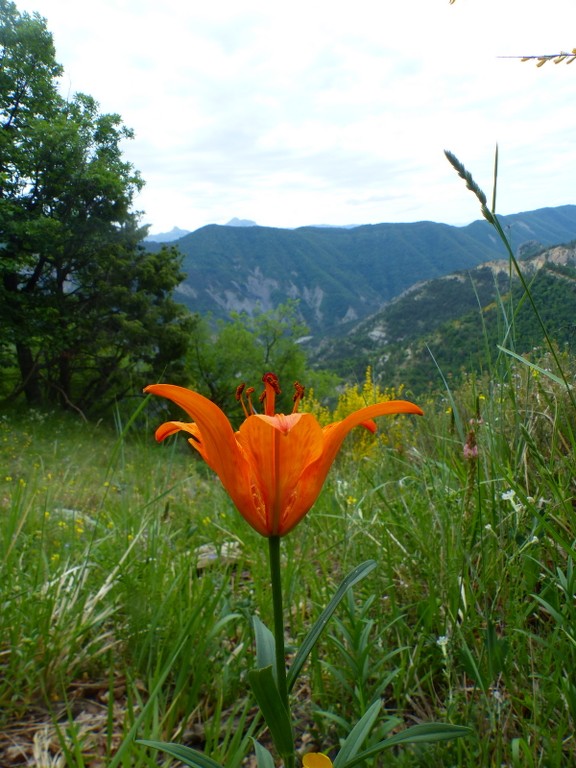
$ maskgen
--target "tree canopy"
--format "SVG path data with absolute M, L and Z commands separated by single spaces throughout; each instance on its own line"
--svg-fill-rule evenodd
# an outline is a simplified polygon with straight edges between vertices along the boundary
M 187 370 L 195 388 L 215 402 L 233 418 L 235 413 L 240 418 L 242 414 L 239 406 L 235 401 L 236 388 L 241 381 L 257 389 L 256 398 L 260 393 L 261 379 L 264 372 L 271 370 L 277 374 L 285 391 L 281 406 L 286 409 L 293 393 L 291 387 L 294 380 L 303 377 L 306 364 L 306 353 L 296 340 L 307 333 L 307 329 L 298 318 L 297 305 L 293 300 L 267 312 L 255 311 L 251 316 L 246 313 L 232 313 L 228 319 L 211 324 L 209 316 L 199 322 L 191 344 L 187 361 Z
M 121 142 L 133 136 L 118 114 L 102 114 L 94 98 L 80 93 L 67 100 L 60 95 L 57 81 L 63 70 L 56 60 L 52 37 L 42 17 L 19 12 L 10 0 L 0 0 L 0 359 L 12 387 L 10 396 L 24 393 L 30 403 L 58 401 L 84 410 L 102 406 L 105 400 L 120 396 L 131 388 L 130 375 L 137 370 L 144 379 L 157 369 L 166 370 L 183 358 L 194 318 L 170 296 L 183 277 L 179 253 L 172 248 L 149 254 L 140 244 L 146 232 L 132 208 L 135 196 L 144 184 L 138 172 L 122 158 Z

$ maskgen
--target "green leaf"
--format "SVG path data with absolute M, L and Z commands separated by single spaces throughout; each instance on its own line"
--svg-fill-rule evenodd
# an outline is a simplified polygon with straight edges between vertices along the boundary
M 371 705 L 361 718 L 355 725 L 343 743 L 341 748 L 333 763 L 334 768 L 340 768 L 349 760 L 355 756 L 365 741 L 376 720 L 381 709 L 381 701 L 379 698 Z
M 504 671 L 508 652 L 508 642 L 506 638 L 498 636 L 494 623 L 489 620 L 485 632 L 485 639 L 487 654 L 487 658 L 488 674 L 493 681 Z
M 362 579 L 376 567 L 376 562 L 372 560 L 367 560 L 352 570 L 344 579 L 333 597 L 314 624 L 305 638 L 296 655 L 287 674 L 288 691 L 292 689 L 301 670 L 312 649 L 341 601 L 349 589 Z
M 201 752 L 185 746 L 174 743 L 138 739 L 136 743 L 162 751 L 171 756 L 176 758 L 188 766 L 195 768 L 222 768 L 221 765 Z
M 431 723 L 412 726 L 377 744 L 357 754 L 338 768 L 349 768 L 377 755 L 386 749 L 400 744 L 417 743 L 429 743 L 468 736 L 473 732 L 470 727 L 439 723 Z
M 257 668 L 260 669 L 271 666 L 275 676 L 275 640 L 273 634 L 259 618 L 258 616 L 253 616 L 253 626 L 255 635 L 256 647 L 256 660 Z
M 248 678 L 257 702 L 271 734 L 277 750 L 281 755 L 293 754 L 294 746 L 292 728 L 289 714 L 281 700 L 272 667 L 270 666 L 257 670 L 251 670 L 248 674 Z
M 253 739 L 258 768 L 275 768 L 275 765 L 273 757 L 269 751 L 255 739 Z
M 461 650 L 461 660 L 466 672 L 482 690 L 486 694 L 489 685 L 489 681 L 484 674 L 468 646 L 464 642 L 464 644 Z
M 384 741 L 387 747 L 393 744 L 408 743 L 428 743 L 459 738 L 469 735 L 474 732 L 470 727 L 441 723 L 429 723 L 425 724 L 421 724 L 410 727 Z

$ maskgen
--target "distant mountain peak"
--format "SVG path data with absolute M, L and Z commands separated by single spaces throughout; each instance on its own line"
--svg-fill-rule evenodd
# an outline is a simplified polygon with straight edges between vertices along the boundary
M 151 242 L 169 242 L 177 240 L 191 233 L 189 230 L 184 230 L 174 226 L 169 232 L 150 235 L 145 238 L 146 241 Z
M 228 221 L 225 226 L 238 227 L 250 227 L 257 226 L 256 222 L 251 220 L 245 219 L 240 219 L 235 217 Z

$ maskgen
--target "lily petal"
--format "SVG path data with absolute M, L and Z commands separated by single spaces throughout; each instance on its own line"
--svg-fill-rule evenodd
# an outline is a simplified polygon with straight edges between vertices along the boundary
M 329 425 L 323 428 L 324 447 L 321 457 L 315 462 L 307 467 L 300 478 L 299 485 L 300 504 L 309 508 L 313 505 L 320 492 L 343 441 L 346 436 L 354 427 L 363 425 L 378 416 L 405 413 L 422 415 L 422 410 L 417 406 L 407 401 L 388 401 L 366 407 L 354 412 L 341 421 Z
M 166 422 L 156 431 L 156 439 L 161 440 L 181 429 L 190 433 L 199 441 L 199 445 L 193 444 L 206 462 L 218 475 L 224 487 L 237 507 L 243 511 L 255 507 L 250 483 L 248 479 L 249 467 L 243 452 L 236 439 L 234 431 L 227 417 L 213 402 L 201 395 L 185 388 L 173 385 L 157 384 L 146 387 L 144 391 L 167 398 L 183 409 L 196 422 L 196 426 L 179 422 Z
M 196 449 L 207 463 L 207 458 L 199 429 L 196 423 L 174 421 L 164 423 L 158 427 L 155 433 L 155 437 L 158 442 L 162 441 L 166 438 L 180 431 L 184 431 L 192 435 L 192 438 L 188 440 L 191 446 Z
M 379 416 L 401 414 L 401 413 L 423 415 L 422 409 L 410 402 L 402 400 L 392 400 L 368 406 L 353 412 L 342 420 L 329 425 L 324 428 L 324 452 L 323 461 L 328 463 L 328 469 L 334 460 L 346 435 L 355 427 L 370 421 Z
M 268 535 L 282 535 L 297 524 L 310 508 L 310 504 L 302 508 L 299 484 L 300 477 L 309 465 L 316 462 L 322 454 L 323 432 L 312 414 L 292 414 L 288 416 L 250 416 L 241 426 L 237 435 L 238 441 L 243 448 L 256 478 L 266 508 Z

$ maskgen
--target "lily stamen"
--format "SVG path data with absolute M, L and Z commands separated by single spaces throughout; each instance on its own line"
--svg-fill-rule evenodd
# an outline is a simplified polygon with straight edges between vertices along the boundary
M 241 404 L 245 417 L 246 418 L 255 414 L 255 411 L 251 401 L 251 396 L 254 391 L 253 387 L 246 388 L 244 381 L 237 387 L 235 397 L 237 401 Z M 247 399 L 245 403 L 244 397 Z
M 268 372 L 262 378 L 265 388 L 259 399 L 264 406 L 264 413 L 268 416 L 275 416 L 275 396 L 281 393 L 278 378 L 274 373 Z
M 240 403 L 243 409 L 245 417 L 247 418 L 249 414 L 244 402 L 243 393 L 246 386 L 244 382 L 237 386 L 235 395 L 236 401 Z
M 305 391 L 305 387 L 297 381 L 294 384 L 295 393 L 293 397 L 293 401 L 294 403 L 292 412 L 295 413 L 298 411 L 299 403 L 303 399 Z
M 251 395 L 254 393 L 255 389 L 254 387 L 248 387 L 245 391 L 246 400 L 248 404 L 248 411 L 247 415 L 255 415 L 256 412 L 253 406 L 251 399 Z

